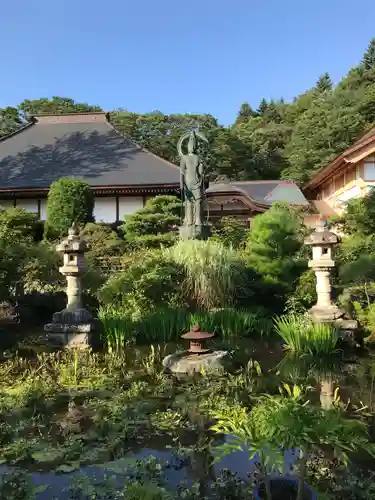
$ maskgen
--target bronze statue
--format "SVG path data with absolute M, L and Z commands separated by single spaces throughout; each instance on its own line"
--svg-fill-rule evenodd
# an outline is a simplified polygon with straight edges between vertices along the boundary
M 205 142 L 208 142 L 204 134 L 200 132 L 191 131 L 184 134 L 180 139 L 178 143 L 177 149 L 180 156 L 181 182 L 181 192 L 184 208 L 184 221 L 180 233 L 182 238 L 187 238 L 202 237 L 204 225 L 203 221 L 204 215 L 204 194 L 206 186 L 203 163 L 198 153 L 198 138 Z M 182 145 L 186 139 L 188 139 L 187 150 L 187 154 L 183 154 Z

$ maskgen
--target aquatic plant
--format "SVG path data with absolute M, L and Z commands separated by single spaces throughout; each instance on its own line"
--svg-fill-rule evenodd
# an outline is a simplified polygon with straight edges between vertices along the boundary
M 292 351 L 314 355 L 333 355 L 337 350 L 337 345 L 339 338 L 339 329 L 330 323 L 314 323 L 309 319 L 302 315 L 294 314 L 289 314 L 279 317 L 274 320 L 276 332 L 285 342 L 284 348 Z
M 132 328 L 133 324 L 126 310 L 118 306 L 107 305 L 105 306 L 100 306 L 98 310 L 98 317 L 101 323 L 101 327 L 102 339 L 106 345 L 109 352 L 117 351 L 124 347 L 126 343 L 132 341 L 134 338 L 134 333 Z
M 296 450 L 299 463 L 298 476 L 299 485 L 296 500 L 302 500 L 303 496 L 306 473 L 306 466 L 308 458 L 313 450 L 321 449 L 325 451 L 332 450 L 338 460 L 346 466 L 349 462 L 349 454 L 361 449 L 374 454 L 374 447 L 369 442 L 368 426 L 362 421 L 346 417 L 344 409 L 340 406 L 335 406 L 328 410 L 323 410 L 310 404 L 304 397 L 304 392 L 300 387 L 283 384 L 280 396 L 266 395 L 260 396 L 257 400 L 257 404 L 249 411 L 245 408 L 229 408 L 224 412 L 213 413 L 218 422 L 210 428 L 216 432 L 223 433 L 230 436 L 229 441 L 218 449 L 219 456 L 241 450 L 246 450 L 250 452 L 250 457 L 256 457 L 260 465 L 261 480 L 265 485 L 267 500 L 272 500 L 270 476 L 274 470 L 282 471 L 284 460 L 284 454 L 286 450 Z

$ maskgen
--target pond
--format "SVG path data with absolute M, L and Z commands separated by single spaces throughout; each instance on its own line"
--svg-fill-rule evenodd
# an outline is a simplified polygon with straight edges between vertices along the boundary
M 172 344 L 127 348 L 120 353 L 66 352 L 52 353 L 20 351 L 0 364 L 0 470 L 5 479 L 0 489 L 0 498 L 16 481 L 19 489 L 30 479 L 38 499 L 79 499 L 94 498 L 88 493 L 95 484 L 96 498 L 124 498 L 118 493 L 127 482 L 135 479 L 160 484 L 179 492 L 178 498 L 251 498 L 250 477 L 255 470 L 256 456 L 249 461 L 249 452 L 238 451 L 221 459 L 216 452 L 229 437 L 210 430 L 213 421 L 210 409 L 230 405 L 251 406 L 257 393 L 278 394 L 282 383 L 302 385 L 309 389 L 308 396 L 313 404 L 329 408 L 338 392 L 341 400 L 351 414 L 361 411 L 370 424 L 371 437 L 375 442 L 375 428 L 373 424 L 374 401 L 375 359 L 368 350 L 327 361 L 287 356 L 278 342 L 247 341 L 232 345 L 216 343 L 216 347 L 230 349 L 238 363 L 238 370 L 234 374 L 217 376 L 176 377 L 162 372 L 161 361 L 164 356 L 181 348 Z M 347 489 L 333 484 L 329 471 L 323 472 L 316 457 L 316 481 L 323 487 L 334 491 L 334 498 L 374 498 L 359 495 L 368 488 L 362 478 L 370 478 L 375 464 L 368 456 L 354 456 Z M 290 450 L 285 457 L 285 473 L 291 472 L 296 455 Z M 13 498 L 28 498 L 19 492 Z

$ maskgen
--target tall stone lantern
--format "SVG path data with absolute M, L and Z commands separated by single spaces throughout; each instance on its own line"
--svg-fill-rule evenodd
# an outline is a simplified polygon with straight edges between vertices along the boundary
M 63 266 L 59 268 L 60 273 L 66 277 L 67 283 L 66 296 L 67 294 L 67 305 L 65 309 L 59 312 L 53 313 L 52 322 L 44 326 L 49 339 L 56 343 L 69 348 L 73 347 L 84 348 L 89 346 L 91 334 L 94 328 L 94 324 L 92 316 L 90 312 L 83 308 L 82 303 L 82 275 L 85 268 L 85 263 L 84 254 L 87 249 L 87 245 L 85 241 L 80 238 L 77 226 L 74 223 L 69 230 L 67 238 L 57 245 L 56 250 L 63 254 Z
M 309 312 L 313 320 L 320 322 L 333 322 L 345 314 L 332 302 L 331 289 L 331 275 L 335 265 L 332 254 L 333 247 L 339 242 L 338 236 L 334 233 L 328 230 L 324 221 L 319 221 L 314 232 L 305 239 L 305 244 L 312 246 L 312 258 L 307 265 L 315 271 L 316 281 L 317 303 L 311 308 Z

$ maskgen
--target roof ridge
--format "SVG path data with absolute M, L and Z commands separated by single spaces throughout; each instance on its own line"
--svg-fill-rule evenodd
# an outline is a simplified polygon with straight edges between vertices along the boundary
M 233 181 L 237 183 L 248 184 L 259 184 L 264 183 L 262 184 L 275 183 L 279 183 L 277 184 L 286 183 L 294 183 L 294 181 L 288 180 L 280 180 L 274 179 L 276 180 L 261 180 L 237 181 Z
M 352 145 L 348 147 L 342 152 L 334 157 L 329 163 L 317 170 L 313 176 L 303 187 L 303 189 L 307 189 L 314 186 L 314 179 L 319 178 L 327 169 L 327 175 L 331 175 L 330 174 L 329 170 L 335 167 L 336 163 L 340 164 L 340 160 L 344 160 L 347 155 L 355 152 L 362 147 L 366 146 L 369 143 L 375 139 L 375 126 L 373 126 L 361 135 Z M 319 183 L 319 179 L 317 182 Z
M 79 115 L 88 115 L 101 114 L 108 115 L 109 113 L 110 112 L 102 111 L 87 111 L 83 112 L 79 111 L 72 111 L 67 113 L 61 112 L 51 112 L 31 114 L 32 117 L 41 117 L 46 116 L 44 117 L 53 116 L 60 116 Z
M 179 169 L 181 167 L 179 167 L 159 156 L 153 153 L 146 148 L 145 148 L 138 144 L 132 139 L 128 136 L 121 133 L 111 122 L 109 118 L 109 112 L 107 115 L 107 119 L 105 123 L 112 129 L 122 137 L 124 137 L 132 143 L 138 149 L 163 162 L 170 167 Z
M 21 132 L 36 124 L 32 121 L 14 131 L 1 137 L 0 138 L 0 142 L 1 142 L 16 135 Z

